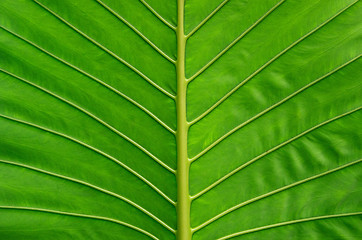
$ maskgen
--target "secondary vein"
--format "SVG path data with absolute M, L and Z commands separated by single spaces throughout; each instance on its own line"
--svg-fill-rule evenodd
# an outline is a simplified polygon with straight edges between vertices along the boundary
M 362 160 L 362 159 L 359 159 L 352 162 L 324 172 L 304 179 L 275 190 L 259 196 L 234 206 L 228 209 L 208 220 L 193 229 L 193 232 L 195 232 L 226 215 L 244 206 L 268 197 L 273 195 L 287 190 L 294 187 L 302 184 L 319 178 L 338 171 L 343 169 L 357 164 L 361 162 Z
M 167 26 L 173 30 L 176 31 L 176 27 L 170 23 L 163 17 L 153 8 L 144 0 L 140 0 L 143 5 L 151 12 L 161 21 Z
M 137 142 L 118 130 L 103 120 L 74 103 L 42 87 L 35 84 L 30 81 L 16 75 L 5 70 L 0 68 L 0 71 L 5 73 L 32 86 L 38 89 L 67 104 L 75 108 L 81 112 L 97 121 L 99 123 L 103 125 L 107 128 L 115 133 L 132 144 L 140 150 L 150 157 L 156 162 L 167 170 L 171 172 L 171 173 L 175 173 L 175 170 L 170 167 L 138 143 Z
M 211 18 L 228 2 L 229 2 L 229 0 L 225 0 L 219 4 L 209 15 L 205 18 L 193 29 L 186 35 L 187 40 L 189 38 L 198 30 Z
M 246 230 L 228 235 L 217 239 L 218 240 L 224 240 L 232 238 L 238 236 L 242 235 L 270 229 L 278 227 L 285 226 L 293 224 L 302 223 L 311 221 L 322 220 L 332 218 L 348 217 L 362 215 L 362 212 L 353 212 L 351 213 L 344 213 L 331 215 L 317 216 L 308 218 L 298 219 L 293 220 L 284 222 L 277 223 L 251 229 Z
M 301 88 L 284 98 L 280 101 L 267 108 L 246 121 L 240 124 L 228 132 L 208 146 L 203 150 L 192 158 L 189 160 L 192 162 L 196 160 L 209 151 L 218 144 L 230 136 L 237 131 L 241 129 L 250 123 L 269 112 L 275 109 L 304 91 L 309 88 L 326 78 L 345 67 L 350 64 L 359 59 L 362 55 L 358 55 L 358 56 L 339 66 L 321 77 L 313 81 Z
M 222 56 L 231 48 L 245 36 L 261 22 L 268 16 L 286 0 L 282 0 L 279 2 L 273 7 L 268 11 L 261 17 L 252 25 L 245 31 L 234 40 L 226 47 L 220 52 L 204 66 L 194 74 L 194 75 L 187 79 L 188 82 L 190 82 L 200 75 L 202 73 L 210 66 Z
M 94 0 L 97 2 L 103 7 L 129 27 L 131 29 L 146 42 L 155 50 L 161 55 L 169 61 L 174 64 L 177 62 L 158 47 L 149 39 L 135 27 L 129 22 L 119 14 L 103 2 L 100 0 Z
M 136 171 L 131 168 L 116 158 L 96 148 L 77 139 L 67 135 L 44 127 L 39 125 L 22 120 L 18 119 L 2 114 L 0 114 L 0 117 L 16 122 L 36 128 L 41 130 L 61 137 L 71 141 L 84 147 L 99 154 L 104 157 L 116 163 L 126 170 L 134 175 L 163 197 L 166 200 L 173 205 L 177 204 L 176 203 L 152 183 Z
M 27 169 L 44 174 L 63 179 L 64 180 L 76 183 L 82 185 L 86 186 L 102 193 L 114 197 L 123 201 L 134 207 L 153 219 L 154 220 L 170 231 L 174 233 L 176 231 L 173 229 L 160 219 L 150 212 L 144 208 L 127 198 L 118 194 L 108 190 L 92 184 L 81 180 L 70 177 L 60 174 L 38 168 L 24 164 L 14 162 L 0 159 L 0 163 L 3 163 Z
M 175 96 L 170 93 L 153 81 L 143 73 L 135 67 L 113 52 L 96 41 L 68 22 L 53 11 L 41 3 L 37 0 L 33 0 L 34 2 L 47 11 L 62 22 L 92 43 L 113 57 L 132 70 L 157 89 L 169 97 L 175 100 Z
M 14 36 L 22 40 L 51 57 L 82 74 L 87 77 L 97 82 L 115 93 L 125 99 L 131 103 L 150 116 L 167 130 L 173 134 L 175 134 L 175 130 L 173 129 L 169 126 L 153 113 L 144 106 L 139 103 L 125 94 L 116 89 L 115 88 L 99 79 L 85 71 L 68 62 L 43 48 L 29 40 L 10 30 L 2 26 L 0 26 L 0 28 Z
M 253 78 L 258 74 L 264 69 L 272 63 L 291 49 L 320 29 L 337 17 L 358 2 L 357 0 L 349 5 L 342 9 L 334 15 L 318 26 L 297 40 L 290 45 L 275 56 L 264 64 L 249 76 L 246 78 L 232 89 L 225 95 L 221 98 L 219 100 L 203 113 L 189 123 L 192 125 L 199 121 L 207 115 L 222 103 L 242 86 L 247 82 Z
M 260 159 L 292 142 L 317 129 L 325 125 L 338 119 L 353 113 L 359 111 L 362 107 L 357 107 L 359 108 L 354 109 L 343 114 L 337 116 L 331 119 L 329 119 L 304 131 L 301 133 L 285 141 L 266 151 L 261 154 L 250 160 L 233 170 L 198 193 L 191 197 L 192 199 L 193 200 L 199 197 L 212 189 L 241 170 L 254 163 Z
M 36 208 L 32 207 L 12 206 L 0 206 L 0 209 L 22 210 L 33 211 L 43 212 L 48 213 L 57 214 L 76 217 L 86 218 L 100 220 L 111 222 L 122 225 L 135 230 L 144 234 L 152 238 L 152 239 L 159 240 L 159 239 L 150 233 L 143 229 L 130 224 L 119 220 L 101 216 L 91 215 L 84 214 L 71 212 L 67 212 L 56 210 L 48 209 Z

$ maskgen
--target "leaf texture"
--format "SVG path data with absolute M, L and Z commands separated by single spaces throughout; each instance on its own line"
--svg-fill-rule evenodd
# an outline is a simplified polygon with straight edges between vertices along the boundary
M 361 190 L 362 133 L 360 125 L 362 117 L 361 78 L 362 6 L 360 0 L 171 0 L 76 0 L 1 0 L 0 5 L 0 239 L 168 239 L 187 240 L 232 239 L 361 239 Z M 184 161 L 185 170 L 180 168 L 180 161 Z M 190 201 L 185 206 L 180 199 Z

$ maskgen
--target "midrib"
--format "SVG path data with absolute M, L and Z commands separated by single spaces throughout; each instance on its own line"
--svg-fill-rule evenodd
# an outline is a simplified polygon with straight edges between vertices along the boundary
M 177 184 L 177 201 L 176 205 L 177 219 L 177 227 L 176 236 L 177 240 L 187 240 L 191 239 L 190 214 L 190 207 L 191 201 L 189 193 L 189 173 L 190 161 L 188 160 L 187 149 L 187 138 L 189 125 L 186 116 L 186 98 L 187 82 L 185 76 L 185 51 L 186 37 L 184 33 L 184 0 L 177 0 L 177 10 L 178 18 L 176 31 L 177 37 L 177 58 L 176 62 L 177 84 L 176 106 L 177 118 L 177 129 L 176 133 L 177 153 L 177 168 L 176 172 Z

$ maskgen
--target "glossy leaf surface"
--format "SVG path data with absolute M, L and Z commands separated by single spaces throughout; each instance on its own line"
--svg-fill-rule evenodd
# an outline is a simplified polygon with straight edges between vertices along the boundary
M 61 0 L 1 0 L 0 5 L 0 239 L 170 239 L 189 240 L 178 233 L 184 230 L 190 231 L 194 240 L 225 239 L 358 239 L 362 237 L 361 225 L 362 203 L 361 199 L 362 181 L 361 79 L 362 3 L 357 0 L 184 0 Z M 180 213 L 179 202 L 180 173 L 188 177 L 186 198 L 191 197 L 189 211 Z M 180 126 L 187 128 L 185 145 L 187 173 L 177 168 L 180 157 Z M 181 213 L 190 217 L 188 229 L 177 229 Z M 180 121 L 180 102 L 184 102 L 186 119 Z M 180 85 L 186 89 L 185 97 L 180 97 Z M 177 23 L 181 13 L 185 22 Z

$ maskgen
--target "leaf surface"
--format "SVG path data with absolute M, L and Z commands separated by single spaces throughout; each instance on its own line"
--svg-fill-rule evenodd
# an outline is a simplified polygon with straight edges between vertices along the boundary
M 192 239 L 359 239 L 362 235 L 360 228 L 362 211 L 361 192 L 362 133 L 360 123 L 362 118 L 361 79 L 362 6 L 359 0 L 252 0 L 142 0 L 138 1 L 94 0 L 1 0 L 0 5 L 0 239 Z

